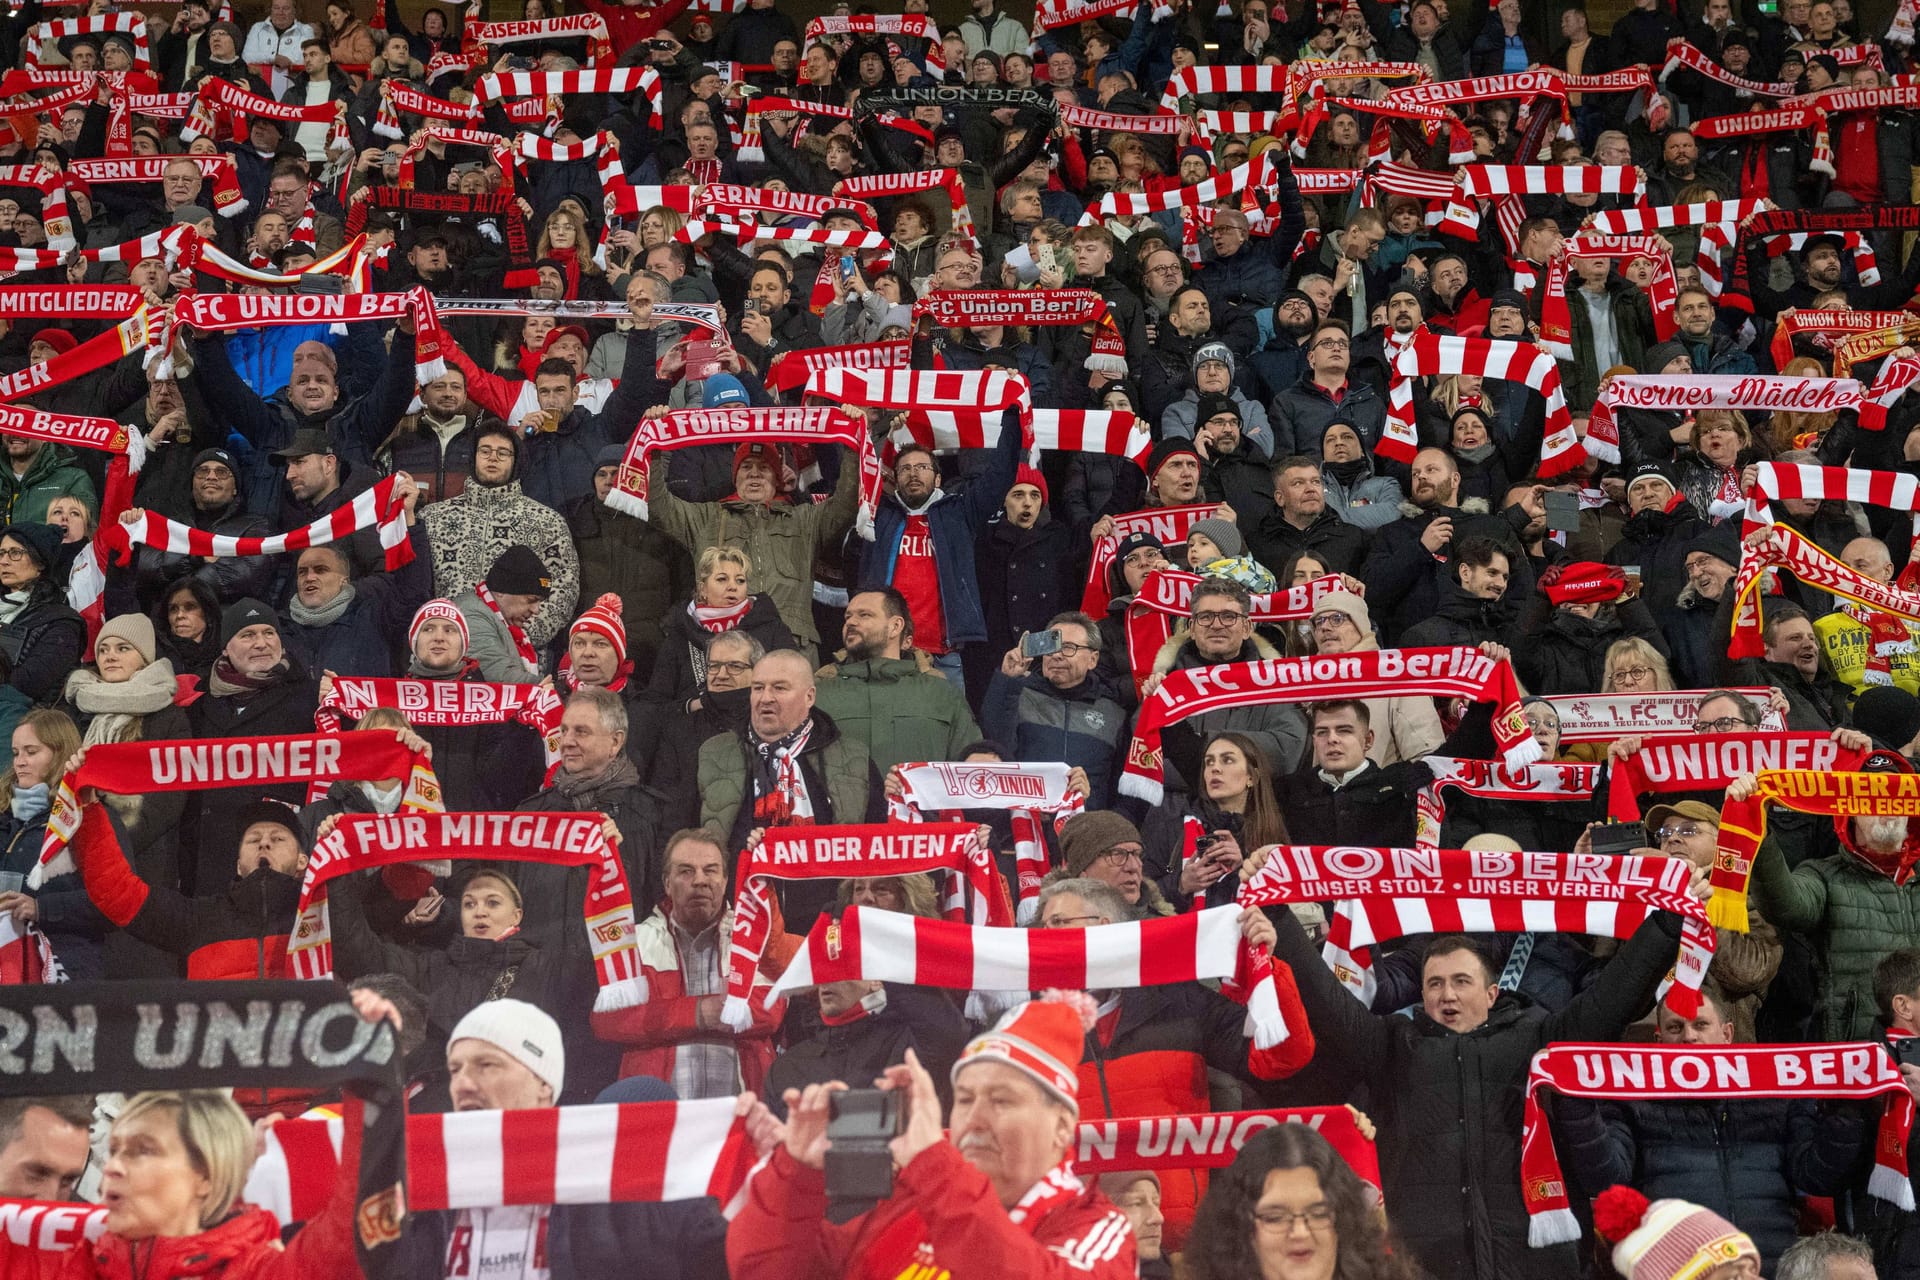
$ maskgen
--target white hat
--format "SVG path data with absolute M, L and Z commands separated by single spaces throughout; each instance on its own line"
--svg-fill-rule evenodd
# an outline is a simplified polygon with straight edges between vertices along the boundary
M 475 1039 L 493 1045 L 519 1062 L 550 1087 L 556 1098 L 562 1092 L 565 1068 L 564 1049 L 560 1030 L 554 1019 L 539 1007 L 521 1000 L 508 998 L 483 1002 L 471 1010 L 457 1023 L 449 1037 L 449 1046 L 462 1039 Z

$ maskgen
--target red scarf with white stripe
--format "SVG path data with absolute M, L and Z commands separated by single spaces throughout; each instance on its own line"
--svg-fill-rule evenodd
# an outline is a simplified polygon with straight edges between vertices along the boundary
M 1654 317 L 1656 339 L 1661 342 L 1672 340 L 1678 328 L 1674 315 L 1677 287 L 1671 255 L 1658 236 L 1617 237 L 1582 234 L 1564 239 L 1561 252 L 1549 265 L 1538 333 L 1540 344 L 1563 360 L 1574 360 L 1569 302 L 1568 275 L 1573 260 L 1603 258 L 1624 264 L 1642 256 L 1654 262 L 1655 275 L 1644 290 Z
M 896 876 L 944 871 L 963 878 L 972 891 L 971 915 L 982 924 L 1003 928 L 1012 924 L 1011 906 L 990 849 L 978 839 L 978 827 L 962 821 L 897 826 L 892 824 L 768 827 L 759 845 L 742 853 L 737 871 L 723 1021 L 738 1032 L 751 1026 L 750 996 L 755 986 L 758 966 L 768 940 L 774 912 L 769 880 Z M 957 913 L 963 920 L 969 914 L 964 905 Z
M 1434 775 L 1432 781 L 1416 793 L 1416 848 L 1438 849 L 1446 817 L 1445 792 L 1456 789 L 1474 797 L 1507 803 L 1584 801 L 1592 798 L 1600 775 L 1600 766 L 1548 762 L 1511 769 L 1500 762 L 1428 756 L 1421 758 Z
M 1870 1194 L 1912 1213 L 1915 1204 L 1908 1172 L 1907 1150 L 1915 1102 L 1892 1055 L 1879 1043 L 1800 1045 L 1640 1045 L 1555 1043 L 1534 1055 L 1527 1084 L 1521 1159 L 1521 1188 L 1529 1216 L 1528 1244 L 1536 1248 L 1579 1240 L 1580 1233 L 1539 1096 L 1546 1089 L 1571 1097 L 1627 1101 L 1723 1099 L 1885 1098 L 1875 1143 L 1875 1166 L 1867 1183 Z
M 715 635 L 734 629 L 743 621 L 753 604 L 753 597 L 748 597 L 731 606 L 704 606 L 690 601 L 688 608 L 689 614 L 695 623 L 708 633 Z
M 1144 470 L 1153 445 L 1147 426 L 1130 412 L 1115 410 L 1032 410 L 1031 449 L 1088 452 L 1126 458 Z M 939 452 L 997 447 L 1005 421 L 1003 412 L 970 413 L 966 410 L 912 408 L 888 441 L 895 451 L 913 444 Z
M 1587 456 L 1573 429 L 1555 358 L 1543 348 L 1514 340 L 1458 337 L 1421 331 L 1394 362 L 1385 429 L 1375 451 L 1383 457 L 1411 463 L 1420 445 L 1414 427 L 1414 377 L 1468 373 L 1482 378 L 1520 382 L 1542 395 L 1546 403 L 1546 427 L 1539 469 L 1541 477 L 1552 477 L 1578 466 Z
M 138 521 L 117 523 L 112 545 L 130 555 L 132 547 L 147 546 L 172 554 L 203 558 L 225 558 L 280 555 L 338 542 L 364 529 L 376 529 L 385 552 L 385 570 L 392 573 L 413 559 L 403 505 L 392 493 L 397 477 L 388 477 L 336 510 L 297 530 L 269 536 L 239 537 L 215 533 L 169 519 L 152 510 L 143 510 Z
M 903 371 L 911 369 L 912 343 L 903 339 L 896 341 L 853 344 L 786 351 L 774 357 L 767 371 L 766 384 L 772 391 L 788 391 L 803 385 L 823 370 L 843 368 L 861 370 Z
M 534 683 L 494 683 L 466 680 L 395 679 L 338 675 L 320 700 L 315 715 L 317 731 L 340 733 L 343 717 L 357 720 L 375 708 L 386 707 L 401 711 L 413 727 L 474 726 L 516 722 L 533 729 L 542 739 L 548 778 L 558 765 L 558 725 L 565 706 L 553 690 Z
M 1615 821 L 1639 821 L 1641 795 L 1723 789 L 1739 776 L 1783 769 L 1832 771 L 1858 769 L 1863 753 L 1842 750 L 1827 733 L 1763 731 L 1748 733 L 1689 735 L 1681 740 L 1643 743 L 1634 753 L 1610 759 L 1609 817 Z
M 882 197 L 906 195 L 937 188 L 946 191 L 950 202 L 952 231 L 957 236 L 974 237 L 974 228 L 963 181 L 957 169 L 939 168 L 910 173 L 885 173 L 846 178 L 835 182 L 834 194 L 858 198 L 870 196 Z
M 475 584 L 474 590 L 479 601 L 500 620 L 508 630 L 520 659 L 528 672 L 537 675 L 539 671 L 539 656 L 523 628 L 518 624 L 507 620 L 486 583 L 482 581 Z
M 295 927 L 286 952 L 290 976 L 306 979 L 331 978 L 333 967 L 326 885 L 346 873 L 400 864 L 458 858 L 491 862 L 518 862 L 589 868 L 582 921 L 594 959 L 599 988 L 595 1011 L 635 1007 L 647 1000 L 647 984 L 640 969 L 631 896 L 617 844 L 604 836 L 605 815 L 597 813 L 465 813 L 397 814 L 348 814 L 313 848 L 303 877 Z
M 1153 662 L 1171 636 L 1176 625 L 1190 617 L 1193 591 L 1203 579 L 1201 575 L 1170 568 L 1151 571 L 1142 581 L 1140 590 L 1127 608 L 1124 622 L 1136 690 L 1152 675 Z M 1269 593 L 1250 593 L 1249 619 L 1256 625 L 1295 622 L 1311 618 L 1325 595 L 1345 589 L 1341 575 L 1331 574 Z
M 933 762 L 896 764 L 889 775 L 898 781 L 900 795 L 889 800 L 889 820 L 898 823 L 920 823 L 930 811 L 945 821 L 960 822 L 967 809 L 1003 809 L 1009 812 L 1015 843 L 1017 898 L 1015 920 L 1028 925 L 1037 908 L 1039 889 L 1051 866 L 1039 815 L 1053 814 L 1055 830 L 1085 807 L 1085 796 L 1068 789 L 1070 770 L 1066 764 L 984 762 L 974 763 Z

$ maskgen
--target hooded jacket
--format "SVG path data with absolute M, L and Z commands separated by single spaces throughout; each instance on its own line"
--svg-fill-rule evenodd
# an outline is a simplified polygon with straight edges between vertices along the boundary
M 1515 609 L 1503 598 L 1488 600 L 1470 594 L 1451 577 L 1440 588 L 1440 600 L 1430 616 L 1408 628 L 1401 638 L 1402 647 L 1454 645 L 1477 645 L 1491 641 L 1505 645 L 1512 639 Z
M 1590 620 L 1556 606 L 1543 594 L 1534 594 L 1523 609 L 1517 629 L 1522 641 L 1513 654 L 1514 669 L 1530 691 L 1542 695 L 1587 693 L 1604 689 L 1606 652 L 1615 642 L 1631 636 L 1648 641 L 1663 658 L 1667 656 L 1666 644 L 1644 601 L 1637 598 L 1605 607 Z

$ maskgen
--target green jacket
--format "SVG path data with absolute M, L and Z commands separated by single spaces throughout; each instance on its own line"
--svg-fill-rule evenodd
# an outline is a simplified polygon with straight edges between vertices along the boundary
M 817 681 L 817 706 L 828 713 L 848 737 L 864 742 L 875 765 L 883 773 L 900 763 L 959 759 L 962 751 L 982 736 L 963 695 L 944 677 L 921 670 L 914 658 L 841 662 Z
M 46 523 L 49 506 L 58 497 L 78 498 L 97 518 L 99 504 L 92 481 L 83 469 L 73 463 L 73 452 L 65 446 L 42 444 L 32 459 L 25 473 L 16 477 L 11 467 L 0 466 L 0 491 L 5 503 L 5 523 Z
M 816 824 L 857 824 L 880 819 L 878 779 L 864 744 L 841 734 L 831 715 L 815 707 L 814 726 L 800 764 L 816 811 Z M 746 835 L 758 824 L 750 813 L 749 729 L 740 734 L 719 734 L 704 742 L 698 754 L 698 782 L 701 801 L 701 821 L 730 851 L 743 848 Z M 820 812 L 822 789 L 827 797 L 827 813 Z
M 1796 932 L 1807 934 L 1821 962 L 1819 1039 L 1830 1041 L 1871 1039 L 1877 1010 L 1872 988 L 1874 967 L 1889 951 L 1914 945 L 1920 937 L 1920 877 L 1901 885 L 1843 854 L 1809 860 L 1790 870 L 1779 847 L 1770 836 L 1761 843 L 1753 872 L 1752 891 L 1763 916 L 1783 933 Z
M 779 502 L 770 506 L 733 500 L 691 504 L 670 494 L 665 464 L 650 467 L 648 521 L 654 528 L 688 549 L 697 563 L 700 552 L 712 545 L 744 548 L 751 562 L 750 591 L 768 593 L 794 637 L 817 648 L 819 637 L 812 614 L 814 563 L 821 551 L 835 548 L 853 523 L 861 471 L 855 458 L 843 456 L 837 486 L 827 502 Z

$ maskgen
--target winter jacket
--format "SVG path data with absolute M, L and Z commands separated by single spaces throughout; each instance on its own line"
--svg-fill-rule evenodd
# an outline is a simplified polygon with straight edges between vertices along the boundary
M 84 620 L 65 603 L 63 592 L 51 578 L 43 576 L 31 583 L 29 599 L 24 608 L 8 622 L 0 625 L 0 659 L 4 659 L 7 686 L 33 704 L 51 705 L 62 691 L 67 677 L 81 663 L 87 640 Z
M 1365 454 L 1350 469 L 1348 464 L 1322 463 L 1321 470 L 1327 507 L 1349 523 L 1369 532 L 1399 518 L 1399 506 L 1405 498 L 1399 481 L 1390 476 L 1375 474 L 1371 454 Z M 1351 469 L 1353 474 L 1344 480 L 1340 473 Z
M 1591 405 L 1598 394 L 1598 381 L 1605 368 L 1597 363 L 1587 291 L 1575 280 L 1567 288 L 1566 303 L 1574 360 L 1559 360 L 1559 368 L 1569 404 Z M 1646 362 L 1646 351 L 1655 341 L 1654 318 L 1646 293 L 1617 274 L 1609 277 L 1605 287 L 1619 362 L 1639 368 Z
M 4 498 L 6 523 L 46 524 L 48 508 L 53 500 L 63 497 L 77 497 L 91 512 L 98 512 L 99 506 L 94 485 L 84 469 L 75 463 L 73 451 L 61 445 L 42 444 L 36 450 L 23 473 L 16 475 L 11 466 L 0 466 L 0 498 Z
M 1517 630 L 1522 641 L 1513 654 L 1514 669 L 1530 691 L 1542 695 L 1591 693 L 1604 690 L 1606 653 L 1614 643 L 1629 636 L 1644 639 L 1665 657 L 1665 642 L 1644 602 L 1637 598 L 1605 607 L 1591 619 L 1554 606 L 1544 594 L 1532 597 L 1522 611 Z
M 1243 441 L 1263 460 L 1273 460 L 1275 437 L 1270 426 L 1266 409 L 1259 403 L 1246 397 L 1237 387 L 1230 386 L 1228 393 L 1240 415 Z M 1186 394 L 1168 406 L 1161 418 L 1161 438 L 1194 438 L 1198 408 L 1198 393 L 1190 388 Z
M 1726 650 L 1727 634 L 1715 630 L 1714 624 L 1720 601 L 1704 599 L 1690 584 L 1679 592 L 1673 609 L 1669 610 L 1660 623 L 1670 656 L 1670 666 L 1676 687 L 1692 689 L 1713 687 L 1716 661 Z M 1732 590 L 1730 582 L 1723 592 Z
M 1663 623 L 1679 611 L 1678 596 L 1688 581 L 1685 564 L 1689 548 L 1708 528 L 1693 507 L 1682 497 L 1669 510 L 1649 509 L 1636 513 L 1625 522 L 1619 540 L 1606 551 L 1605 563 L 1622 566 L 1639 565 L 1642 586 L 1641 597 L 1655 620 Z
M 1408 627 L 1435 614 L 1447 583 L 1456 581 L 1451 571 L 1451 553 L 1470 537 L 1491 537 L 1508 552 L 1512 571 L 1504 600 L 1526 600 L 1534 590 L 1534 573 L 1520 537 L 1529 519 L 1518 506 L 1490 514 L 1483 504 L 1469 501 L 1456 508 L 1427 509 L 1406 503 L 1400 509 L 1403 517 L 1374 531 L 1368 556 L 1357 576 L 1366 584 L 1375 630 L 1384 645 L 1395 645 Z M 1443 513 L 1452 519 L 1452 532 L 1446 560 L 1438 559 L 1420 542 L 1428 524 Z
M 626 756 L 616 757 L 599 777 L 583 785 L 572 779 L 563 767 L 555 772 L 552 782 L 516 807 L 516 812 L 600 812 L 614 821 L 619 834 L 621 860 L 635 901 L 657 901 L 663 891 L 658 856 L 669 834 L 660 817 L 662 797 L 642 780 Z M 581 907 L 586 881 L 584 868 L 559 866 L 548 863 L 514 863 L 510 866 L 528 909 L 522 926 L 537 939 L 551 939 L 554 930 L 577 930 L 583 917 Z
M 425 411 L 405 417 L 374 455 L 376 464 L 383 473 L 407 472 L 423 490 L 418 506 L 423 515 L 435 503 L 460 495 L 470 482 L 479 427 L 497 421 L 485 413 L 455 414 L 438 424 Z
M 454 596 L 453 601 L 466 623 L 468 634 L 467 657 L 478 665 L 484 680 L 497 683 L 536 683 L 541 677 L 540 672 L 529 668 L 506 620 L 478 596 L 477 584 Z M 536 665 L 540 662 L 536 652 Z
M 666 468 L 656 463 L 650 473 L 648 523 L 697 557 L 707 546 L 735 546 L 746 551 L 754 569 L 754 583 L 771 596 L 791 633 L 808 646 L 817 646 L 820 637 L 812 615 L 813 562 L 822 551 L 837 547 L 854 520 L 860 473 L 855 459 L 842 455 L 836 488 L 825 503 L 780 500 L 770 505 L 733 500 L 690 504 L 673 495 L 666 482 Z M 892 547 L 898 549 L 899 526 L 895 526 Z
M 950 993 L 932 988 L 885 983 L 886 1002 L 878 1011 L 840 1025 L 821 1025 L 809 1038 L 794 1041 L 774 1058 L 766 1074 L 764 1095 L 770 1108 L 783 1118 L 787 1112 L 782 1100 L 785 1089 L 836 1080 L 872 1080 L 888 1067 L 904 1062 L 905 1051 L 911 1047 L 932 1076 L 945 1105 L 951 1098 L 950 1070 L 969 1037 L 968 1026 Z
M 253 801 L 266 797 L 297 806 L 305 802 L 306 785 L 282 783 L 253 787 L 219 788 L 191 793 L 183 826 L 182 887 L 202 898 L 221 893 L 232 880 L 241 835 L 240 814 Z M 264 689 L 222 697 L 210 691 L 186 708 L 193 737 L 209 739 L 244 738 L 313 733 L 318 694 L 317 681 L 299 663 L 290 660 L 275 680 Z
M 637 671 L 651 671 L 665 633 L 664 624 L 672 602 L 686 598 L 692 587 L 692 569 L 686 552 L 645 521 L 608 506 L 591 493 L 578 498 L 564 512 L 569 536 L 578 557 L 578 599 L 592 601 L 609 592 L 621 597 L 622 619 L 627 631 L 628 651 Z
M 636 927 L 636 937 L 648 998 L 643 1004 L 591 1013 L 592 1034 L 603 1042 L 625 1046 L 620 1065 L 621 1078 L 642 1074 L 673 1082 L 678 1048 L 682 1043 L 717 1044 L 733 1049 L 739 1060 L 739 1088 L 759 1092 L 775 1053 L 772 1037 L 778 1032 L 786 1012 L 785 1000 L 775 1001 L 771 1010 L 764 1005 L 771 978 L 761 973 L 749 1000 L 752 1023 L 748 1031 L 736 1033 L 728 1029 L 704 1030 L 698 1023 L 698 1006 L 707 997 L 686 995 L 678 944 L 662 903 Z M 720 963 L 724 968 L 728 952 L 725 938 L 721 938 Z
M 1411 1018 L 1372 1015 L 1339 983 L 1288 909 L 1269 910 L 1278 933 L 1275 957 L 1291 966 L 1320 1049 L 1368 1084 L 1379 1132 L 1384 1194 L 1395 1209 L 1395 1227 L 1414 1257 L 1438 1280 L 1540 1280 L 1578 1275 L 1576 1249 L 1569 1245 L 1530 1249 L 1520 1173 L 1523 1090 L 1533 1053 L 1552 1041 L 1614 1041 L 1650 1002 L 1673 961 L 1679 935 L 1677 921 L 1661 912 L 1638 928 L 1591 987 L 1559 1013 L 1541 1018 L 1519 996 L 1501 994 L 1484 1024 L 1465 1034 L 1455 1033 L 1417 1009 Z
M 134 576 L 140 607 L 151 610 L 182 576 L 192 576 L 208 583 L 223 606 L 247 597 L 266 598 L 273 590 L 279 567 L 274 557 L 223 557 L 204 561 L 144 544 L 135 548 Z M 216 512 L 193 511 L 189 524 L 219 536 L 250 537 L 270 535 L 275 531 L 269 522 L 246 512 L 238 499 Z
M 681 707 L 705 690 L 705 653 L 712 636 L 690 612 L 690 601 L 672 606 L 663 617 L 665 637 L 659 648 L 646 693 L 648 699 Z M 757 593 L 750 597 L 750 608 L 735 628 L 759 642 L 767 652 L 794 647 L 796 642 L 769 594 Z
M 350 584 L 355 594 L 343 613 L 330 624 L 315 626 L 299 622 L 290 607 L 283 620 L 281 632 L 286 651 L 310 671 L 330 671 L 343 676 L 391 677 L 399 673 L 396 664 L 396 641 L 405 636 L 414 612 L 432 596 L 433 560 L 424 531 L 417 525 L 408 534 L 415 553 L 413 559 L 394 572 L 359 577 Z
M 1804 860 L 1790 870 L 1779 844 L 1770 836 L 1762 841 L 1753 870 L 1751 893 L 1769 922 L 1784 933 L 1805 935 L 1820 961 L 1819 1040 L 1860 1040 L 1869 1037 L 1878 1008 L 1873 993 L 1873 969 L 1888 952 L 1911 945 L 1920 932 L 1920 878 L 1900 884 L 1846 853 Z
M 1823 651 L 1811 679 L 1792 664 L 1769 661 L 1763 658 L 1735 659 L 1729 656 L 1724 645 L 1715 650 L 1715 679 L 1709 683 L 1731 687 L 1767 685 L 1780 690 L 1787 700 L 1786 726 L 1789 730 L 1822 732 L 1851 724 L 1851 690 L 1832 675 Z M 1735 593 L 1729 586 L 1714 612 L 1714 632 L 1722 638 L 1731 634 Z
M 1403 762 L 1384 768 L 1370 759 L 1338 788 L 1329 784 L 1309 760 L 1298 769 L 1275 779 L 1276 797 L 1286 818 L 1290 838 L 1299 843 L 1313 845 L 1352 845 L 1378 847 L 1405 847 L 1412 842 L 1415 830 L 1412 795 L 1431 780 L 1431 771 L 1417 761 Z
M 920 514 L 925 515 L 939 586 L 944 637 L 920 636 L 928 644 L 941 640 L 948 651 L 988 638 L 975 559 L 975 542 L 990 520 L 1002 510 L 1005 496 L 1013 484 L 1022 455 L 1022 434 L 1018 427 L 1018 409 L 1009 409 L 1004 412 L 998 446 L 988 454 L 989 465 L 971 478 L 959 494 L 937 490 Z M 882 501 L 875 518 L 875 537 L 863 550 L 859 581 L 864 585 L 894 584 L 902 540 L 908 527 L 909 513 L 896 493 Z
M 882 773 L 900 763 L 959 759 L 964 748 L 980 739 L 979 729 L 963 694 L 945 677 L 923 670 L 912 655 L 901 658 L 842 661 L 822 671 L 816 685 L 816 705 L 830 715 L 844 734 L 864 744 L 873 763 Z
M 90 901 L 78 872 L 48 876 L 38 890 L 26 890 L 36 903 L 36 923 L 47 938 L 69 980 L 97 979 L 105 976 L 103 941 L 113 926 Z M 39 862 L 39 852 L 46 833 L 46 813 L 25 821 L 9 811 L 0 811 L 0 871 L 28 876 Z
M 1033 528 L 1020 528 L 1004 518 L 994 518 L 982 531 L 976 543 L 976 559 L 986 631 L 985 644 L 978 648 L 998 663 L 999 656 L 1014 645 L 1022 632 L 1042 630 L 1055 615 L 1078 605 L 1081 578 L 1073 528 L 1045 508 Z
M 842 732 L 829 714 L 816 707 L 808 743 L 802 754 L 801 769 L 817 825 L 852 824 L 878 820 L 880 790 L 877 773 L 864 744 Z M 751 757 L 755 752 L 750 728 L 742 733 L 712 738 L 702 745 L 697 759 L 702 823 L 730 848 L 743 848 L 747 832 L 765 822 L 755 820 Z M 800 933 L 811 923 L 789 914 L 789 927 Z
M 1400 642 L 1403 647 L 1444 646 L 1459 645 L 1476 646 L 1489 641 L 1508 645 L 1513 636 L 1513 607 L 1503 599 L 1488 600 L 1470 594 L 1450 577 L 1440 588 L 1440 599 L 1432 614 L 1405 630 Z
M 29 1244 L 0 1243 L 0 1269 L 10 1276 L 40 1276 L 48 1280 L 146 1280 L 162 1276 L 193 1277 L 197 1280 L 352 1280 L 361 1274 L 354 1241 L 354 1200 L 345 1187 L 283 1247 L 280 1225 L 272 1212 L 240 1203 L 225 1221 L 193 1235 L 131 1241 L 111 1233 L 75 1245 L 65 1254 L 46 1254 Z M 357 1168 L 351 1147 L 342 1168 Z M 357 1147 L 357 1134 L 347 1141 Z
M 1274 975 L 1281 1013 L 1291 1034 L 1273 1049 L 1258 1050 L 1245 1033 L 1246 1009 L 1198 983 L 1146 986 L 1118 991 L 1118 1010 L 1086 1035 L 1078 1069 L 1077 1101 L 1083 1121 L 1114 1117 L 1204 1114 L 1213 1108 L 1209 1077 L 1211 1071 L 1242 1081 L 1283 1079 L 1304 1068 L 1314 1055 L 1314 1040 L 1293 979 L 1284 966 L 1275 966 Z M 1184 1247 L 1196 1207 L 1207 1186 L 1204 1172 L 1177 1169 L 1162 1177 L 1162 1208 L 1166 1218 L 1164 1246 L 1170 1253 Z
M 522 626 L 535 649 L 542 649 L 567 629 L 581 597 L 579 560 L 566 523 L 555 509 L 526 495 L 518 478 L 493 487 L 469 482 L 459 496 L 432 503 L 420 511 L 420 520 L 433 551 L 433 595 L 451 598 L 483 581 L 496 559 L 512 545 L 524 545 L 537 553 L 549 579 L 551 593 Z
M 1556 1128 L 1563 1169 L 1593 1197 L 1611 1185 L 1629 1185 L 1652 1199 L 1683 1198 L 1740 1225 L 1772 1265 L 1797 1237 L 1798 1192 L 1790 1172 L 1796 1160 L 1815 1140 L 1816 1112 L 1813 1100 L 1704 1098 L 1696 1101 L 1606 1102 L 1596 1107 L 1564 1106 L 1558 1109 Z
M 781 1147 L 747 1187 L 745 1203 L 728 1230 L 727 1251 L 731 1280 L 893 1280 L 923 1265 L 932 1276 L 954 1271 L 1036 1280 L 1135 1280 L 1135 1249 L 1123 1215 L 1094 1184 L 1050 1205 L 1039 1220 L 1015 1229 L 985 1173 L 967 1162 L 954 1145 L 942 1138 L 895 1175 L 893 1193 L 872 1210 L 842 1224 L 828 1222 L 825 1175 L 799 1164 Z
M 1300 762 L 1308 737 L 1306 721 L 1299 707 L 1288 703 L 1229 707 L 1188 717 L 1184 722 L 1204 739 L 1226 732 L 1239 732 L 1251 738 L 1265 755 L 1269 769 L 1277 776 L 1292 771 Z M 1258 634 L 1244 643 L 1239 653 L 1222 662 L 1202 657 L 1191 640 L 1185 625 L 1176 629 L 1155 657 L 1152 672 L 1163 676 L 1174 671 L 1276 658 L 1282 655 Z M 1191 790 L 1197 780 L 1180 778 L 1176 769 L 1167 770 L 1169 787 Z
M 1346 422 L 1359 434 L 1364 450 L 1371 455 L 1384 432 L 1386 405 L 1369 383 L 1350 379 L 1337 402 L 1313 378 L 1311 371 L 1305 371 L 1298 382 L 1278 393 L 1269 407 L 1269 420 L 1274 432 L 1274 457 L 1300 454 L 1319 460 L 1322 456 L 1322 438 L 1327 427 L 1335 422 Z
M 1095 672 L 1070 689 L 1059 689 L 1037 670 L 1022 678 L 994 672 L 980 716 L 987 737 L 1010 748 L 1014 759 L 1026 762 L 1062 762 L 1085 769 L 1090 785 L 1089 808 L 1105 808 L 1111 803 L 1121 763 L 1129 740 L 1127 710 L 1112 687 Z
M 1357 573 L 1364 558 L 1368 539 L 1366 530 L 1342 518 L 1329 501 L 1328 506 L 1303 529 L 1291 524 L 1277 506 L 1269 509 L 1246 534 L 1248 548 L 1255 558 L 1277 575 L 1295 554 L 1307 550 L 1322 559 L 1331 573 Z

